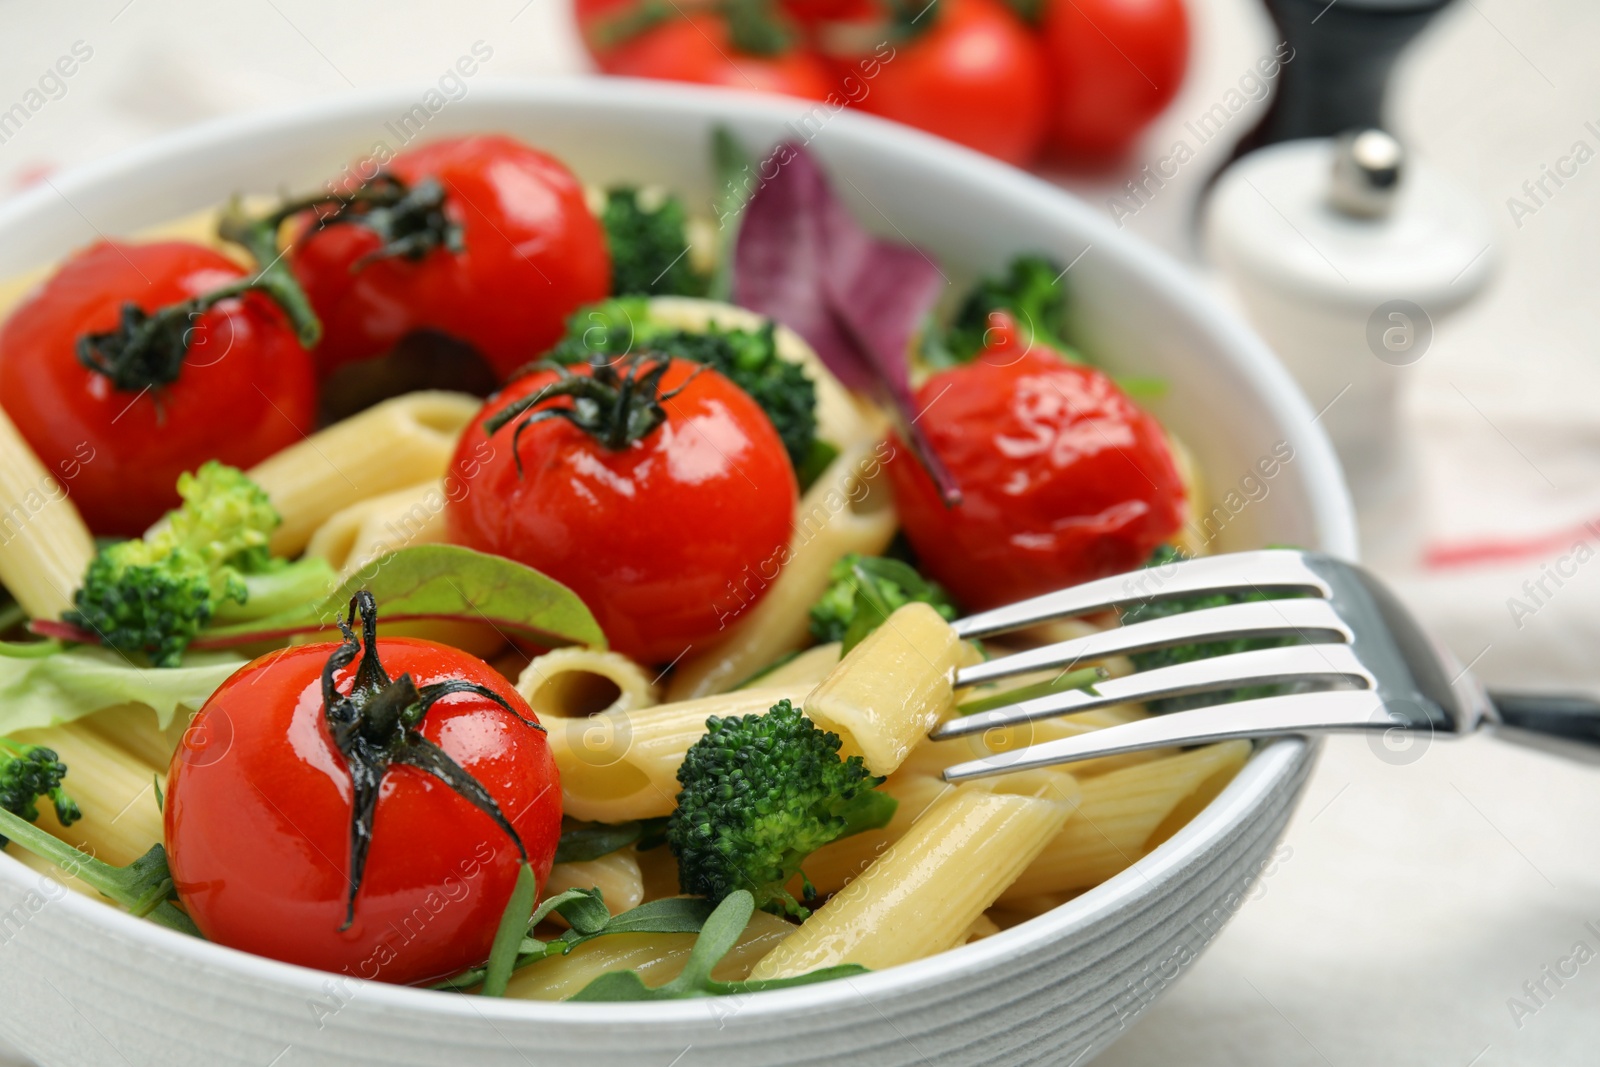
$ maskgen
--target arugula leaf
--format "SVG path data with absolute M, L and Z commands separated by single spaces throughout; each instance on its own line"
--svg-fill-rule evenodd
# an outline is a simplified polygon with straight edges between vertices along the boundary
M 520 868 L 516 882 L 493 941 L 483 980 L 482 995 L 496 997 L 503 996 L 511 973 L 515 965 L 524 934 L 528 928 L 537 888 L 537 879 L 530 865 L 524 861 Z
M 636 821 L 617 824 L 587 823 L 564 816 L 561 835 L 554 857 L 554 863 L 588 862 L 620 850 L 636 842 L 642 833 L 642 825 Z
M 1081 689 L 1091 691 L 1095 682 L 1102 681 L 1108 676 L 1106 671 L 1099 667 L 1090 667 L 1063 673 L 1054 678 L 964 702 L 956 707 L 956 714 L 964 716 L 1007 706 L 1069 690 Z
M 211 694 L 246 661 L 234 653 L 185 653 L 182 666 L 171 668 L 139 667 L 115 651 L 89 646 L 65 648 L 53 642 L 38 642 L 26 645 L 0 644 L 0 737 L 16 731 L 62 724 L 119 704 L 142 704 L 154 709 L 160 729 L 169 727 L 180 706 L 197 711 Z M 21 656 L 11 650 L 23 649 Z
M 504 919 L 488 964 L 462 973 L 432 987 L 441 990 L 464 990 L 483 984 L 487 995 L 503 995 L 504 983 L 499 986 L 501 993 L 487 993 L 491 968 L 504 966 L 506 975 L 546 957 L 565 955 L 581 944 L 598 937 L 622 933 L 698 933 L 712 910 L 708 902 L 699 898 L 666 898 L 650 902 L 616 916 L 610 916 L 599 889 L 571 889 L 544 901 L 522 925 L 514 955 L 505 946 L 510 939 Z M 554 912 L 560 914 L 572 927 L 548 943 L 525 935 Z M 519 910 L 515 900 L 506 913 L 510 915 Z M 502 935 L 509 940 L 502 944 Z
M 790 987 L 866 973 L 868 969 L 856 964 L 840 965 L 789 978 L 731 982 L 718 982 L 711 977 L 712 971 L 735 946 L 754 912 L 754 898 L 748 891 L 740 890 L 731 894 L 705 919 L 698 938 L 681 973 L 660 987 L 648 987 L 634 970 L 611 972 L 598 977 L 569 999 L 573 1001 L 648 1001 L 731 995 Z
M 437 544 L 405 547 L 366 564 L 318 605 L 262 620 L 203 630 L 191 644 L 191 648 L 222 648 L 335 629 L 335 620 L 345 615 L 351 597 L 362 588 L 371 592 L 382 609 L 385 623 L 430 619 L 488 622 L 504 632 L 548 646 L 580 644 L 603 649 L 606 644 L 602 631 L 581 599 L 563 584 L 515 561 L 458 546 Z
M 143 855 L 123 868 L 100 860 L 58 839 L 45 830 L 7 810 L 0 808 L 0 835 L 15 845 L 54 863 L 65 871 L 88 884 L 135 916 L 148 918 L 160 925 L 197 937 L 202 936 L 188 915 L 172 903 L 176 896 L 164 846 L 156 843 Z

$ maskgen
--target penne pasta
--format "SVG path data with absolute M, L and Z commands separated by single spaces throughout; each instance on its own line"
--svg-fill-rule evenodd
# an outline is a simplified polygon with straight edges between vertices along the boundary
M 1252 751 L 1248 741 L 1230 741 L 1151 761 L 1083 780 L 1078 812 L 1000 899 L 1005 903 L 1037 895 L 1093 887 L 1123 870 L 1147 853 L 1154 832 L 1184 799 L 1215 775 L 1235 773 Z
M 912 772 L 903 768 L 887 779 L 880 789 L 897 800 L 897 808 L 890 822 L 882 828 L 864 831 L 836 840 L 813 853 L 803 864 L 803 871 L 820 896 L 837 893 L 867 869 L 912 827 L 934 804 L 957 787 L 934 775 Z M 802 887 L 797 880 L 790 890 L 795 899 L 801 899 Z
M 514 973 L 505 993 L 510 997 L 538 1000 L 562 1000 L 574 995 L 602 974 L 632 968 L 651 987 L 662 985 L 680 974 L 697 937 L 693 934 L 612 934 L 583 943 L 566 956 L 552 957 L 532 964 Z M 768 913 L 756 911 L 735 946 L 711 973 L 718 981 L 737 981 L 747 978 L 753 965 L 796 930 L 793 925 Z
M 653 706 L 658 703 L 655 687 L 649 675 L 635 662 L 620 653 L 568 646 L 533 658 L 517 679 L 517 689 L 540 719 L 574 719 L 602 713 L 622 713 Z
M 70 769 L 63 785 L 81 809 L 83 818 L 62 828 L 48 804 L 40 804 L 39 825 L 64 841 L 104 861 L 125 866 L 163 840 L 162 814 L 155 799 L 155 782 L 165 786 L 165 774 L 154 771 L 82 723 L 71 723 L 43 729 L 19 732 L 14 738 L 22 743 L 44 745 L 54 750 Z
M 0 581 L 30 618 L 54 620 L 69 608 L 95 551 L 94 541 L 62 481 L 37 458 L 5 411 L 0 411 Z M 94 449 L 84 443 L 85 455 L 65 462 L 59 476 L 70 482 L 80 464 L 94 461 Z
M 608 908 L 614 915 L 637 907 L 644 900 L 644 884 L 639 862 L 631 849 L 624 849 L 591 861 L 554 864 L 542 895 L 547 898 L 572 889 L 599 889 Z M 552 914 L 551 921 L 560 921 L 559 914 Z
M 152 771 L 165 774 L 187 727 L 189 717 L 180 710 L 166 730 L 161 729 L 153 709 L 143 704 L 126 704 L 103 709 L 78 721 L 93 733 L 109 742 Z
M 768 671 L 764 672 L 740 688 L 752 686 L 813 686 L 821 682 L 837 665 L 840 659 L 841 643 L 831 642 L 804 651 Z
M 447 491 L 470 479 L 477 469 L 448 472 L 458 437 L 481 406 L 481 400 L 464 394 L 430 391 L 398 396 L 325 428 L 260 463 L 246 473 L 266 490 L 284 522 L 273 534 L 271 549 L 277 555 L 294 556 L 305 548 L 316 529 L 350 504 L 449 475 Z
M 965 939 L 976 921 L 1058 832 L 1072 813 L 1079 787 L 1070 775 L 1054 769 L 1005 775 L 961 785 L 939 800 L 908 832 L 863 873 L 803 923 L 798 931 L 758 962 L 751 975 L 757 979 L 793 976 L 824 967 L 853 962 L 877 970 L 918 959 L 956 946 Z
M 953 706 L 952 677 L 966 650 L 953 629 L 929 604 L 913 602 L 898 609 L 848 653 L 828 677 L 806 698 L 805 712 L 819 727 L 839 733 L 844 740 L 842 756 L 861 755 L 872 774 L 885 775 L 895 770 Z
M 938 741 L 926 741 L 912 749 L 898 773 L 914 772 L 935 776 L 954 764 L 1023 748 L 1148 717 L 1139 705 L 1117 705 L 1004 728 L 992 729 L 981 735 Z M 1079 761 L 1072 764 L 1070 770 L 1075 777 L 1086 778 L 1170 754 L 1170 749 L 1140 751 Z
M 891 542 L 897 525 L 887 486 L 880 478 L 883 456 L 877 446 L 859 445 L 842 452 L 801 499 L 787 552 L 770 562 L 779 568 L 774 578 L 746 571 L 744 590 L 732 590 L 736 598 L 762 593 L 760 600 L 728 627 L 728 632 L 712 649 L 685 658 L 677 667 L 666 692 L 670 701 L 686 700 L 726 691 L 786 654 L 804 647 L 809 641 L 809 609 L 827 589 L 831 567 L 846 554 L 879 555 Z
M 639 865 L 643 879 L 644 897 L 646 901 L 677 895 L 681 892 L 677 862 L 669 847 L 663 845 L 649 849 L 641 849 L 634 847 L 632 851 Z
M 350 574 L 366 563 L 384 554 L 411 545 L 444 542 L 446 527 L 444 513 L 446 499 L 441 479 L 431 479 L 414 485 L 359 501 L 334 513 L 313 532 L 305 548 L 305 555 L 325 559 L 340 574 Z
M 612 823 L 672 814 L 678 790 L 677 771 L 691 745 L 704 735 L 708 716 L 763 715 L 779 700 L 801 701 L 804 688 L 760 688 L 630 711 L 603 713 L 583 718 L 553 721 L 548 725 L 550 746 L 559 769 L 566 814 L 578 819 Z

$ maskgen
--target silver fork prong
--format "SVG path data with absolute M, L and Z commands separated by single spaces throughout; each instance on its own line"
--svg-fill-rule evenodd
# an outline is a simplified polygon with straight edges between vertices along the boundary
M 1331 594 L 1327 582 L 1306 564 L 1307 554 L 1296 550 L 1274 549 L 1199 558 L 1096 580 L 960 619 L 952 625 L 963 638 L 983 637 L 1019 629 L 1054 619 L 1081 616 L 1145 600 L 1216 593 L 1260 592 L 1301 592 L 1324 598 Z
M 1176 614 L 1097 632 L 1078 638 L 1020 652 L 957 670 L 953 681 L 958 689 L 1028 672 L 1069 668 L 1076 664 L 1129 653 L 1186 644 L 1244 638 L 1300 637 L 1306 641 L 1351 642 L 1353 633 L 1328 601 L 1312 598 L 1240 603 Z
M 1065 691 L 952 719 L 939 726 L 930 736 L 937 740 L 983 733 L 989 730 L 1124 703 L 1234 689 L 1247 686 L 1286 684 L 1375 688 L 1377 683 L 1349 646 L 1322 644 L 1252 650 L 1159 668 L 1095 683 L 1090 689 Z
M 1345 690 L 1263 698 L 1168 714 L 1048 742 L 951 766 L 943 772 L 944 779 L 951 782 L 1154 748 L 1201 744 L 1240 738 L 1256 738 L 1312 732 L 1383 730 L 1418 725 L 1387 714 L 1378 693 L 1372 690 Z

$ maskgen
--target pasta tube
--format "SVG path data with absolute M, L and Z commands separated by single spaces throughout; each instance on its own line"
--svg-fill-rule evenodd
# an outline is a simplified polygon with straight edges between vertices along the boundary
M 1083 780 L 1078 812 L 1002 896 L 1004 904 L 1032 896 L 1092 887 L 1122 871 L 1145 854 L 1154 831 L 1183 800 L 1214 775 L 1235 773 L 1251 752 L 1250 743 L 1238 739 L 1147 762 Z
M 708 716 L 762 715 L 781 699 L 799 702 L 805 691 L 803 687 L 749 689 L 702 699 L 621 712 L 608 712 L 580 718 L 550 720 L 548 739 L 560 772 L 565 812 L 577 819 L 612 823 L 671 814 L 679 787 L 675 776 L 689 748 L 705 734 Z
M 622 713 L 652 706 L 659 702 L 650 676 L 635 662 L 619 653 L 567 646 L 532 659 L 518 677 L 517 688 L 539 718 L 569 719 L 581 718 L 600 713 Z
M 829 586 L 829 572 L 835 562 L 852 552 L 871 556 L 882 552 L 892 539 L 897 525 L 887 486 L 879 483 L 883 457 L 876 446 L 860 445 L 842 452 L 800 500 L 790 544 L 778 558 L 764 563 L 744 578 L 745 589 L 732 591 L 737 598 L 760 593 L 761 599 L 729 626 L 726 636 L 710 650 L 687 658 L 678 665 L 668 689 L 668 700 L 686 700 L 726 691 L 786 654 L 809 643 L 809 609 Z M 779 568 L 774 579 L 763 573 L 769 564 Z
M 953 706 L 952 674 L 964 656 L 964 646 L 951 626 L 929 605 L 918 602 L 901 606 L 845 656 L 829 676 L 805 700 L 805 713 L 821 728 L 839 733 L 844 740 L 842 756 L 861 755 L 870 772 L 883 776 L 895 770 Z
M 34 454 L 10 418 L 0 410 L 0 581 L 32 619 L 55 619 L 72 606 L 72 597 L 95 553 L 94 541 L 62 483 Z M 86 444 L 79 448 L 89 450 L 79 459 L 63 461 L 62 475 L 70 481 L 80 463 L 93 462 L 94 451 Z
M 81 723 L 71 723 L 43 729 L 18 732 L 15 739 L 28 744 L 43 745 L 55 750 L 69 769 L 63 786 L 80 807 L 83 817 L 68 827 L 61 827 L 48 805 L 42 805 L 38 824 L 65 842 L 116 866 L 129 864 L 163 839 L 162 815 L 155 798 L 155 782 L 165 786 L 165 775 L 151 769 Z
M 284 521 L 274 533 L 270 547 L 275 554 L 293 556 L 305 548 L 316 529 L 350 504 L 445 476 L 459 435 L 481 406 L 481 400 L 464 394 L 424 391 L 393 398 L 324 429 L 266 459 L 246 473 L 265 489 Z M 476 473 L 476 468 L 458 473 L 464 480 Z
M 566 956 L 549 957 L 513 973 L 506 991 L 506 996 L 537 1000 L 562 1000 L 572 996 L 605 972 L 633 969 L 652 987 L 664 984 L 680 974 L 696 939 L 696 934 L 612 934 L 583 943 Z M 738 981 L 747 978 L 754 963 L 796 930 L 791 924 L 767 913 L 756 911 L 735 946 L 711 973 L 718 981 Z
M 434 479 L 357 502 L 336 512 L 313 532 L 304 551 L 307 556 L 323 558 L 339 573 L 348 574 L 381 555 L 410 545 L 439 543 L 445 540 L 445 498 L 442 480 Z
M 614 914 L 635 908 L 644 900 L 644 884 L 639 862 L 631 849 L 625 849 L 589 861 L 554 864 L 543 893 L 546 899 L 571 889 L 599 889 L 607 908 Z M 559 920 L 559 914 L 552 914 L 552 920 Z
M 840 642 L 831 642 L 807 650 L 767 672 L 752 680 L 752 684 L 764 687 L 777 686 L 813 686 L 825 679 L 839 663 L 841 647 Z
M 1072 812 L 1078 788 L 1071 776 L 1059 770 L 1040 770 L 981 780 L 954 788 L 860 876 L 802 924 L 800 929 L 755 965 L 753 979 L 789 977 L 827 966 L 856 962 L 875 971 L 932 955 L 961 943 L 989 906 L 1060 830 Z
M 836 840 L 813 853 L 803 863 L 803 870 L 819 894 L 825 896 L 837 893 L 865 870 L 908 832 L 915 822 L 937 802 L 957 787 L 929 774 L 909 773 L 903 768 L 890 777 L 879 789 L 897 799 L 897 808 L 890 822 L 882 828 L 864 831 Z M 801 900 L 802 888 L 797 879 L 790 893 Z

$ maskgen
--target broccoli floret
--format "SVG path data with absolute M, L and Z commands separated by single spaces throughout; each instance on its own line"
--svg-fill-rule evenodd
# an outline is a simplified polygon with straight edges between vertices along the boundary
M 1003 276 L 983 278 L 966 297 L 949 326 L 943 331 L 929 329 L 924 335 L 923 358 L 932 365 L 941 367 L 970 362 L 986 347 L 985 336 L 991 325 L 990 315 L 998 311 L 1007 313 L 1016 323 L 1024 343 L 1046 346 L 1069 358 L 1077 359 L 1066 339 L 1068 301 L 1062 266 L 1041 255 L 1023 255 L 1013 260 Z
M 1135 667 L 1140 672 L 1238 652 L 1282 646 L 1295 643 L 1293 638 L 1242 639 L 1238 638 L 1157 649 L 1130 655 Z M 1126 625 L 1186 612 L 1240 603 L 1264 601 L 1275 598 L 1259 591 L 1140 601 L 1121 609 L 1121 622 Z M 1218 694 L 1210 693 L 1166 698 L 1149 702 L 1148 707 L 1152 712 L 1165 713 L 1218 703 Z M 1185 555 L 1171 545 L 1158 547 L 1145 566 L 1151 568 L 1166 566 L 1184 560 Z M 1241 700 L 1269 696 L 1280 690 L 1274 686 L 1253 686 L 1227 691 L 1227 700 Z
M 840 736 L 818 728 L 787 700 L 780 701 L 766 715 L 707 719 L 708 732 L 688 752 L 677 774 L 682 788 L 667 828 L 667 841 L 679 863 L 680 886 L 685 893 L 704 896 L 716 904 L 740 888 L 752 892 L 758 907 L 799 918 L 810 914 L 785 888 L 811 853 L 838 838 L 885 825 L 895 812 L 896 800 L 875 788 L 884 780 L 867 773 L 860 756 L 840 759 Z
M 612 264 L 612 293 L 616 295 L 668 295 L 703 296 L 709 280 L 695 270 L 690 260 L 686 213 L 680 200 L 670 195 L 658 199 L 626 185 L 608 190 L 601 220 L 606 233 Z
M 923 577 L 907 563 L 894 558 L 866 557 L 852 553 L 837 561 L 830 571 L 828 588 L 810 610 L 810 633 L 820 642 L 842 641 L 844 651 L 848 651 L 900 607 L 913 602 L 929 603 L 946 621 L 953 621 L 957 614 L 956 607 L 942 586 Z
M 61 786 L 68 769 L 53 749 L 0 739 L 0 808 L 31 822 L 38 819 L 37 799 L 45 797 L 51 801 L 58 820 L 64 827 L 82 817 L 77 805 Z M 0 848 L 7 844 L 7 839 L 0 835 Z
M 177 666 L 185 646 L 215 617 L 229 622 L 260 618 L 322 598 L 335 584 L 335 575 L 326 560 L 310 559 L 292 563 L 269 556 L 268 537 L 282 521 L 263 490 L 238 470 L 211 460 L 196 472 L 180 475 L 177 488 L 183 502 L 143 537 L 104 546 L 91 562 L 64 620 L 96 633 L 105 644 L 126 653 L 145 653 L 155 666 Z
M 757 402 L 772 422 L 796 470 L 802 470 L 816 445 L 816 386 L 800 364 L 782 358 L 777 351 L 774 326 L 769 322 L 756 331 L 707 327 L 702 333 L 662 327 L 650 321 L 648 303 L 639 297 L 606 301 L 580 310 L 569 319 L 566 336 L 544 358 L 564 364 L 645 351 L 706 364 L 725 376 Z

